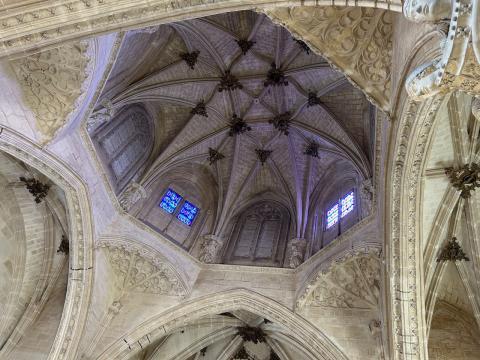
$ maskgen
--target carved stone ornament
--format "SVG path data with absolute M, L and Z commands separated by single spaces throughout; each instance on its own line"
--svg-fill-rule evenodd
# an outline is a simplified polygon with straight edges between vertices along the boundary
M 248 51 L 256 42 L 254 41 L 243 39 L 239 39 L 241 40 L 236 40 L 236 42 L 240 48 L 242 52 L 243 56 L 244 54 L 245 56 Z
M 238 335 L 245 341 L 253 342 L 255 344 L 267 342 L 265 338 L 266 336 L 262 329 L 258 327 L 253 327 L 247 326 L 245 327 L 239 327 L 237 328 L 238 332 Z
M 204 263 L 217 263 L 219 254 L 222 248 L 224 243 L 222 239 L 217 236 L 213 235 L 205 235 L 204 240 L 201 246 L 199 257 L 199 260 Z
M 57 251 L 57 253 L 62 253 L 66 255 L 70 254 L 69 253 L 69 243 L 68 238 L 64 235 L 62 235 L 61 240 L 61 242 Z
M 226 90 L 230 90 L 231 91 L 237 89 L 241 89 L 244 87 L 243 86 L 235 75 L 231 74 L 230 70 L 226 70 L 225 73 L 221 79 L 220 84 L 217 91 L 221 92 Z
M 24 183 L 27 189 L 32 195 L 34 199 L 37 204 L 42 202 L 41 201 L 48 195 L 49 188 L 50 190 L 50 186 L 49 184 L 45 184 L 34 178 L 28 178 L 28 179 L 22 176 L 18 179 Z
M 303 263 L 305 254 L 306 246 L 307 248 L 307 242 L 305 239 L 301 238 L 296 238 L 289 241 L 289 251 L 288 266 L 291 268 L 296 268 Z
M 266 87 L 271 86 L 277 86 L 282 85 L 286 86 L 288 85 L 288 81 L 287 81 L 284 73 L 281 69 L 276 66 L 275 62 L 271 62 L 271 67 L 269 70 L 267 74 L 267 78 L 264 82 L 264 86 Z
M 115 302 L 114 300 L 110 306 L 109 305 L 108 312 L 114 315 L 118 315 L 118 314 L 123 306 L 120 301 L 116 300 Z
M 270 356 L 269 360 L 281 360 L 279 356 L 272 350 L 271 349 Z
M 320 99 L 319 98 L 315 92 L 309 92 L 308 95 L 308 100 L 307 107 L 315 106 L 316 105 L 320 105 L 321 103 Z
M 267 160 L 270 156 L 272 152 L 271 150 L 259 149 L 255 149 L 255 151 L 260 162 L 262 166 L 264 165 Z
M 87 131 L 92 132 L 100 125 L 111 120 L 115 114 L 115 110 L 112 103 L 109 99 L 102 99 L 100 103 L 103 107 L 101 109 L 92 113 L 87 122 Z
M 313 141 L 310 141 L 307 145 L 305 151 L 304 150 L 304 155 L 305 155 L 318 158 L 319 156 L 319 144 Z
M 253 360 L 247 352 L 243 346 L 234 354 L 236 355 L 233 355 L 232 360 Z
M 230 125 L 230 129 L 228 133 L 229 136 L 239 135 L 247 131 L 251 131 L 251 127 L 247 125 L 247 123 L 241 118 L 240 118 L 235 114 L 233 114 L 232 119 Z
M 438 258 L 437 257 L 437 262 L 450 261 L 470 261 L 463 250 L 458 242 L 456 237 L 454 237 L 450 240 L 449 240 L 441 252 Z
M 325 58 L 334 68 L 338 68 L 351 81 L 362 90 L 371 101 L 385 111 L 390 111 L 393 17 L 393 12 L 364 7 L 314 6 L 299 6 L 288 8 L 273 8 L 264 11 L 273 21 L 287 28 L 295 37 L 307 43 L 311 50 Z
M 480 166 L 474 162 L 470 164 L 466 164 L 462 167 L 456 170 L 452 168 L 446 168 L 445 171 L 446 174 L 450 179 L 452 186 L 462 193 L 459 195 L 463 198 L 468 198 L 471 196 L 471 192 L 475 190 L 475 188 L 480 187 Z
M 145 188 L 141 185 L 135 182 L 131 182 L 127 187 L 122 194 L 120 198 L 120 205 L 126 212 L 135 204 L 140 200 L 147 198 L 148 194 Z
M 115 280 L 118 287 L 125 291 L 130 291 L 177 296 L 185 296 L 187 292 L 184 283 L 166 260 L 154 253 L 142 248 L 136 245 L 124 243 L 120 244 L 114 244 L 107 242 L 100 242 L 99 247 L 104 248 L 110 265 L 115 274 Z
M 186 53 L 182 53 L 180 54 L 180 58 L 185 61 L 185 63 L 190 67 L 193 71 L 197 62 L 200 51 L 192 51 L 194 52 Z
M 473 99 L 472 104 L 472 115 L 477 119 L 475 120 L 480 121 L 480 98 L 478 97 L 477 97 Z
M 225 156 L 217 150 L 210 147 L 209 148 L 209 154 L 208 161 L 209 159 L 209 164 L 212 165 L 218 161 L 224 158 L 225 158 Z
M 330 268 L 324 270 L 316 275 L 316 277 L 309 282 L 304 292 L 297 300 L 297 308 L 302 308 L 306 306 L 319 307 L 374 309 L 378 309 L 378 304 L 380 297 L 380 261 L 376 254 L 372 253 L 351 255 L 333 264 Z
M 447 93 L 458 90 L 474 95 L 480 95 L 480 1 L 476 0 L 465 2 L 445 0 L 406 0 L 404 4 L 403 11 L 405 16 L 412 21 L 423 23 L 440 24 L 446 21 L 449 25 L 449 31 L 439 45 L 441 49 L 441 55 L 418 67 L 409 75 L 406 84 L 408 94 L 415 100 L 422 100 L 439 93 Z
M 193 115 L 197 115 L 205 117 L 208 117 L 208 114 L 206 110 L 206 106 L 203 100 L 202 100 L 192 109 L 190 113 Z
M 361 184 L 359 193 L 361 204 L 362 218 L 364 218 L 370 215 L 372 210 L 374 192 L 373 194 L 373 187 L 372 180 L 371 178 L 369 179 L 365 179 Z
M 12 67 L 21 85 L 26 102 L 35 115 L 38 130 L 44 136 L 46 141 L 50 140 L 61 127 L 66 123 L 68 116 L 75 108 L 77 102 L 83 91 L 82 86 L 87 77 L 87 68 L 88 62 L 86 42 L 74 42 L 22 58 L 11 62 Z
M 289 128 L 290 124 L 291 114 L 290 112 L 286 112 L 284 113 L 276 116 L 272 119 L 269 120 L 269 123 L 273 124 L 274 128 L 278 130 L 285 135 L 289 135 Z

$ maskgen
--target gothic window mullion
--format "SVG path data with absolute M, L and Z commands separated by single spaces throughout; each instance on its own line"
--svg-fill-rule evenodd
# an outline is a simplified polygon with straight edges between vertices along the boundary
M 256 257 L 258 242 L 259 244 L 260 233 L 261 235 L 264 225 L 265 220 L 263 217 L 262 220 L 258 223 L 257 228 L 256 234 L 253 238 L 252 247 L 251 245 L 250 253 L 250 257 L 251 261 L 254 261 Z

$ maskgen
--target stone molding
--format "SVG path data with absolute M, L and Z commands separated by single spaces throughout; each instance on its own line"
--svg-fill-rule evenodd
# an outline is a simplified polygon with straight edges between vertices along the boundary
M 386 242 L 389 246 L 388 273 L 390 274 L 389 297 L 392 321 L 390 331 L 392 346 L 392 359 L 403 359 L 406 353 L 410 354 L 411 359 L 423 359 L 426 353 L 425 325 L 424 304 L 421 296 L 423 292 L 420 274 L 423 270 L 422 254 L 417 234 L 418 202 L 417 198 L 420 194 L 422 167 L 429 138 L 436 114 L 444 99 L 440 97 L 433 97 L 420 104 L 408 99 L 404 104 L 399 124 L 397 141 L 395 145 L 393 161 L 390 166 L 391 175 L 387 189 L 387 196 L 391 204 L 390 213 L 385 216 L 390 218 L 388 236 Z
M 176 0 L 172 1 L 160 0 L 139 0 L 134 3 L 126 0 L 74 0 L 67 3 L 52 1 L 38 1 L 22 6 L 15 5 L 3 6 L 0 12 L 0 30 L 3 34 L 0 49 L 0 57 L 4 57 L 36 50 L 43 47 L 55 45 L 65 41 L 90 37 L 98 34 L 129 29 L 135 29 L 202 16 L 212 15 L 218 13 L 251 9 L 309 5 L 330 6 L 334 4 L 329 0 L 297 0 L 293 1 L 283 0 L 277 1 L 273 6 L 271 1 L 263 0 Z M 366 0 L 355 1 L 355 6 L 380 8 L 401 12 L 402 6 L 399 0 L 382 0 L 378 1 Z M 336 6 L 348 6 L 352 4 L 346 0 L 335 1 Z
M 320 330 L 287 308 L 272 300 L 247 289 L 235 289 L 195 299 L 170 309 L 164 313 L 154 316 L 129 333 L 123 336 L 102 353 L 96 360 L 127 359 L 142 349 L 141 345 L 144 341 L 153 342 L 181 327 L 196 320 L 209 315 L 240 310 L 249 311 L 279 324 L 291 330 L 291 332 L 303 340 L 306 348 L 319 360 L 347 360 L 346 355 Z
M 92 289 L 93 275 L 93 234 L 88 193 L 84 184 L 69 168 L 53 156 L 25 138 L 9 129 L 3 127 L 0 136 L 0 149 L 27 164 L 49 178 L 65 192 L 66 200 L 68 205 L 69 223 L 71 227 L 69 263 L 69 278 L 65 303 L 61 320 L 56 336 L 49 355 L 49 359 L 71 359 L 75 358 L 76 351 L 83 332 Z

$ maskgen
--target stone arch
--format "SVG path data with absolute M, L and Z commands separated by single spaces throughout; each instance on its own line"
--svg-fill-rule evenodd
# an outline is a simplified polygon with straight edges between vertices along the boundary
M 163 313 L 153 317 L 115 342 L 100 355 L 97 360 L 126 359 L 143 348 L 141 342 L 145 340 L 151 343 L 174 330 L 185 325 L 188 321 L 192 321 L 208 315 L 222 313 L 237 310 L 247 310 L 286 327 L 302 339 L 307 349 L 316 356 L 316 359 L 347 360 L 347 358 L 337 346 L 324 334 L 317 328 L 282 305 L 259 294 L 249 290 L 240 288 L 198 298 L 177 306 Z
M 68 207 L 68 221 L 71 227 L 70 239 L 69 276 L 66 299 L 60 324 L 49 355 L 49 359 L 71 359 L 75 358 L 76 351 L 84 329 L 84 325 L 90 298 L 93 275 L 92 269 L 93 265 L 93 236 L 88 193 L 83 182 L 73 171 L 60 161 L 37 145 L 15 132 L 7 128 L 2 128 L 0 140 L 0 150 L 18 159 L 48 177 L 65 192 L 66 200 Z

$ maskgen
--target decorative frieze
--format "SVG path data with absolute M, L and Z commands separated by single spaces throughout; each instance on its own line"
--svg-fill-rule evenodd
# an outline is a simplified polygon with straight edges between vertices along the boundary
M 208 155 L 209 164 L 212 165 L 218 161 L 224 158 L 225 158 L 225 156 L 217 150 L 210 147 L 209 148 L 209 157 Z
M 456 237 L 454 237 L 448 241 L 444 248 L 442 250 L 438 258 L 437 257 L 437 262 L 450 261 L 470 261 L 463 250 L 458 242 Z
M 284 113 L 276 116 L 272 119 L 269 120 L 269 123 L 273 125 L 275 129 L 279 130 L 283 134 L 288 136 L 291 118 L 291 113 L 287 111 L 287 112 Z
M 266 87 L 271 86 L 280 86 L 282 85 L 287 86 L 288 82 L 285 75 L 283 70 L 277 67 L 275 62 L 271 62 L 271 67 L 269 70 L 267 74 L 267 78 L 264 82 L 264 86 Z
M 445 171 L 446 174 L 450 179 L 452 186 L 462 193 L 459 195 L 463 198 L 468 198 L 471 196 L 471 192 L 475 190 L 478 187 L 480 187 L 480 166 L 474 162 L 470 164 L 466 164 L 460 168 L 456 170 L 453 168 L 446 168 Z
M 221 92 L 226 90 L 231 91 L 237 89 L 241 89 L 244 87 L 243 86 L 235 75 L 231 74 L 230 70 L 226 70 L 224 75 L 223 76 L 220 81 L 220 84 L 217 91 Z
M 193 71 L 198 60 L 198 57 L 200 53 L 201 52 L 197 50 L 197 51 L 182 53 L 180 54 L 180 58 L 185 61 L 185 63 L 190 67 Z
M 22 176 L 18 179 L 24 183 L 27 189 L 32 195 L 34 199 L 37 204 L 42 202 L 41 201 L 48 195 L 49 188 L 50 190 L 50 186 L 49 184 L 45 184 L 34 178 L 28 178 L 28 179 Z
M 260 162 L 263 167 L 264 164 L 270 156 L 272 152 L 271 150 L 259 149 L 255 149 L 255 151 Z
M 248 126 L 246 122 L 241 118 L 240 118 L 235 114 L 233 114 L 232 119 L 230 123 L 230 129 L 228 135 L 230 136 L 239 135 L 246 132 L 246 131 L 250 131 L 252 130 L 250 126 Z

